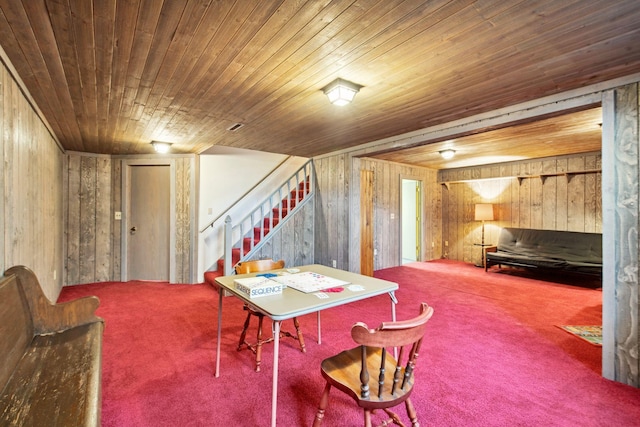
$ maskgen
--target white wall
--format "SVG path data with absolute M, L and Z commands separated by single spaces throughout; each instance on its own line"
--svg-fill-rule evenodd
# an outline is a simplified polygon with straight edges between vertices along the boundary
M 203 152 L 200 156 L 198 231 L 198 280 L 203 281 L 205 271 L 215 269 L 217 260 L 223 256 L 223 228 L 225 218 L 229 215 L 233 221 L 238 221 L 266 197 L 309 159 L 235 148 L 217 146 Z M 239 198 L 257 185 L 242 201 L 238 202 Z M 199 231 L 215 220 L 214 225 L 201 232 Z M 285 160 L 284 164 L 273 173 L 274 169 Z

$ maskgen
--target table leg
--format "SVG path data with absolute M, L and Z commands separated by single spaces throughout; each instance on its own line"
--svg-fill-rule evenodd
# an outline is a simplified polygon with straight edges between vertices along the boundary
M 274 352 L 273 367 L 273 373 L 272 396 L 272 407 L 271 426 L 276 427 L 277 413 L 277 397 L 278 375 L 279 344 L 280 331 L 281 321 L 273 321 Z
M 389 295 L 391 300 L 391 301 L 392 321 L 396 322 L 396 306 L 397 302 L 398 302 L 394 291 L 388 292 Z
M 222 328 L 221 324 L 222 320 L 222 312 L 223 290 L 219 288 L 219 293 L 218 316 L 217 334 L 216 347 L 216 358 L 215 373 L 215 377 L 219 377 L 220 373 L 220 361 L 221 339 L 221 332 Z
M 394 291 L 390 291 L 389 294 L 391 301 L 391 307 L 392 321 L 395 322 L 396 320 L 396 309 L 397 299 Z M 394 356 L 397 360 L 398 357 L 398 349 L 399 348 L 395 347 L 393 348 Z

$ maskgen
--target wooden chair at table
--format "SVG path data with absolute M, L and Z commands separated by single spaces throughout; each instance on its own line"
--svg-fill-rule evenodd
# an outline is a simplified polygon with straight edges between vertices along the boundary
M 321 364 L 321 374 L 327 380 L 314 422 L 313 427 L 320 427 L 328 405 L 330 389 L 335 387 L 350 396 L 364 411 L 365 427 L 371 427 L 371 413 L 378 409 L 383 409 L 389 418 L 381 422 L 380 426 L 387 426 L 393 423 L 400 426 L 404 426 L 400 418 L 389 409 L 404 402 L 413 427 L 419 426 L 416 412 L 410 398 L 414 383 L 414 371 L 420 348 L 426 329 L 426 325 L 433 313 L 433 308 L 422 302 L 419 316 L 409 320 L 392 322 L 384 322 L 374 330 L 368 328 L 366 324 L 359 322 L 353 325 L 350 335 L 359 346 L 326 359 Z M 391 347 L 400 348 L 397 361 L 386 349 Z
M 241 333 L 237 350 L 240 351 L 245 348 L 251 350 L 256 356 L 255 372 L 259 372 L 261 363 L 262 345 L 272 342 L 274 338 L 273 336 L 266 339 L 262 339 L 262 325 L 265 314 L 253 309 L 249 304 L 244 304 L 243 309 L 247 311 L 247 316 Z M 283 260 L 275 261 L 271 259 L 258 260 L 239 262 L 235 267 L 236 274 L 243 274 L 259 272 L 264 272 L 284 268 L 285 264 Z M 293 317 L 293 321 L 296 331 L 296 335 L 281 330 L 280 337 L 289 337 L 298 340 L 303 353 L 307 353 L 302 332 L 300 330 L 300 326 L 297 317 Z M 257 341 L 253 344 L 246 341 L 246 337 L 252 315 L 258 318 Z

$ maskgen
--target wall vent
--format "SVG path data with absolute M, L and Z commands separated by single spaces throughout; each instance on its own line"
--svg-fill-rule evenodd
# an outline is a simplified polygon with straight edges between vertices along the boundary
M 232 131 L 232 132 L 237 130 L 244 126 L 244 124 L 240 123 L 236 123 L 227 128 L 228 131 Z

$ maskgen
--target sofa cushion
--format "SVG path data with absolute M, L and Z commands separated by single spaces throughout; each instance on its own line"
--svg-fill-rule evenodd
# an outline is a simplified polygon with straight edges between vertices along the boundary
M 567 262 L 563 260 L 536 256 L 521 255 L 516 253 L 492 252 L 487 254 L 487 259 L 495 263 L 501 263 L 508 264 L 521 263 L 522 265 L 544 267 L 548 267 L 561 268 L 567 265 Z

